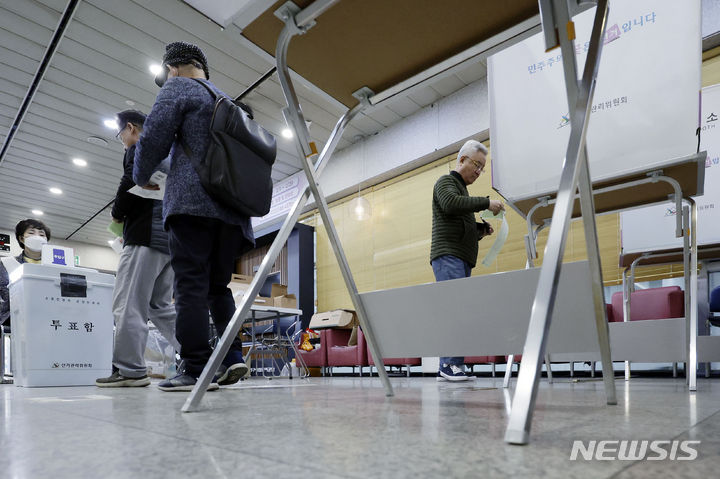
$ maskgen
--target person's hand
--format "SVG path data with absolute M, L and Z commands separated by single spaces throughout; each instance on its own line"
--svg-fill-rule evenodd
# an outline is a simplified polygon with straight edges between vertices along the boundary
M 497 215 L 500 211 L 504 211 L 505 210 L 504 205 L 502 201 L 496 200 L 490 200 L 490 204 L 488 208 L 494 215 Z
M 487 235 L 492 235 L 494 232 L 494 230 L 491 225 L 488 224 L 487 231 Z
M 122 223 L 123 221 L 114 217 L 112 218 L 112 222 L 117 223 Z
M 160 190 L 160 189 L 159 185 L 149 183 L 148 185 L 142 186 L 142 189 L 156 191 Z

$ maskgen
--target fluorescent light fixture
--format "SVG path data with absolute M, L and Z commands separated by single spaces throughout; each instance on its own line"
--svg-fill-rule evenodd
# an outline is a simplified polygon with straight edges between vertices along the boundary
M 149 67 L 149 71 L 151 72 L 153 76 L 157 76 L 162 70 L 162 66 L 158 64 L 151 64 Z
M 77 166 L 82 167 L 86 167 L 87 165 L 87 161 L 83 159 L 79 158 L 75 158 L 71 161 Z
M 285 128 L 281 131 L 281 135 L 285 138 L 289 139 L 293 137 L 293 133 L 291 129 L 289 128 Z
M 117 123 L 114 119 L 107 119 L 103 122 L 105 126 L 106 127 L 110 129 L 117 130 L 119 129 L 119 127 Z
M 59 195 L 63 193 L 61 189 L 56 187 L 53 187 L 49 188 L 49 190 L 52 194 Z
M 31 212 L 33 215 L 38 216 L 42 216 L 44 214 L 43 211 L 37 209 L 33 209 Z

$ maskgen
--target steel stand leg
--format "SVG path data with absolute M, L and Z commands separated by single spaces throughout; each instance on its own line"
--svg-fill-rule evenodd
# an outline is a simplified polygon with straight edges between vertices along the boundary
M 538 387 L 539 373 L 547 339 L 561 270 L 563 255 L 579 177 L 587 174 L 586 157 L 584 149 L 590 106 L 592 100 L 608 10 L 607 0 L 598 0 L 597 8 L 581 85 L 577 84 L 577 69 L 574 45 L 574 25 L 571 21 L 568 2 L 540 0 L 541 18 L 548 48 L 561 44 L 571 120 L 571 132 L 560 181 L 543 263 L 533 306 L 516 389 L 504 441 L 513 444 L 527 444 Z M 591 202 L 583 201 L 583 221 L 595 223 Z M 599 272 L 593 271 L 593 294 L 595 301 L 596 323 L 598 314 L 596 284 Z M 609 349 L 601 334 L 599 338 L 601 353 L 609 359 Z M 614 382 L 606 383 L 608 402 L 614 399 Z M 588 195 L 592 193 L 583 182 L 580 186 Z M 588 251 L 589 256 L 593 256 L 593 251 Z M 610 383 L 612 390 L 607 390 Z
M 370 350 L 378 370 L 378 374 L 385 388 L 387 396 L 392 396 L 393 392 L 372 327 L 367 320 L 367 315 L 361 299 L 328 207 L 327 202 L 313 170 L 311 160 L 318 155 L 313 142 L 309 141 L 309 134 L 289 72 L 287 61 L 287 52 L 290 41 L 295 35 L 302 34 L 315 23 L 311 14 L 305 14 L 306 11 L 324 11 L 325 5 L 335 3 L 328 0 L 319 0 L 300 12 L 293 2 L 288 2 L 275 13 L 284 20 L 285 26 L 280 34 L 276 49 L 277 73 L 288 106 L 282 110 L 286 121 L 295 131 L 298 149 L 306 176 L 338 263 L 347 289 L 349 293 Z M 369 105 L 369 97 L 372 93 L 369 89 L 363 88 L 354 94 L 361 102 Z
M 697 390 L 697 338 L 698 334 L 697 277 L 698 260 L 697 255 L 697 237 L 696 233 L 697 221 L 697 204 L 692 198 L 684 198 L 691 207 L 683 206 L 683 216 L 685 228 L 684 235 L 686 247 L 685 260 L 686 267 L 685 271 L 686 285 L 685 291 L 686 303 L 686 326 L 687 358 L 686 380 L 690 392 Z M 689 241 L 689 256 L 687 252 L 687 245 Z
M 506 367 L 503 383 L 503 388 L 508 388 L 512 374 L 512 369 L 514 357 L 514 355 L 509 355 Z

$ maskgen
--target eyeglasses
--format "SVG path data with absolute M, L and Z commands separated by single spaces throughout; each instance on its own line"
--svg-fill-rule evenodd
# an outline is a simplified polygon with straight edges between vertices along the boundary
M 479 161 L 471 159 L 468 160 L 472 163 L 476 170 L 479 170 L 479 173 L 483 173 L 484 171 L 485 165 L 480 163 Z
M 120 137 L 121 133 L 127 128 L 127 122 L 124 127 L 118 130 L 117 134 L 115 135 L 115 139 L 120 142 L 122 142 L 122 140 Z

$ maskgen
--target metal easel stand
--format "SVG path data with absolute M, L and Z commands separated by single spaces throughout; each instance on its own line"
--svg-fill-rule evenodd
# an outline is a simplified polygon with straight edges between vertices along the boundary
M 572 14 L 579 10 L 581 0 L 539 0 L 541 19 L 547 48 L 551 49 L 559 44 L 562 52 L 568 101 L 571 119 L 571 132 L 562 172 L 548 241 L 534 301 L 517 384 L 505 437 L 506 442 L 519 445 L 528 443 L 532 417 L 536 400 L 541 362 L 545 351 L 557 290 L 576 188 L 580 190 L 582 215 L 584 222 L 593 294 L 596 324 L 601 355 L 604 381 L 608 404 L 617 404 L 611 358 L 596 227 L 593 196 L 585 143 L 591 103 L 594 91 L 608 11 L 608 0 L 598 0 L 588 53 L 582 78 L 578 81 L 574 44 L 575 32 Z
M 697 299 L 697 271 L 698 267 L 697 224 L 697 209 L 696 202 L 691 198 L 682 198 L 678 192 L 679 185 L 677 185 L 675 197 L 678 205 L 683 201 L 687 202 L 688 206 L 676 207 L 676 215 L 680 228 L 676 237 L 683 236 L 683 257 L 685 288 L 684 307 L 686 322 L 686 381 L 689 391 L 696 391 L 698 318 Z M 631 309 L 631 295 L 635 288 L 635 270 L 644 260 L 671 256 L 673 253 L 645 253 L 634 260 L 622 273 L 623 285 L 623 313 L 625 322 L 629 321 Z M 625 360 L 625 380 L 630 381 L 630 362 Z M 677 374 L 676 363 L 673 363 L 673 377 Z M 656 265 L 672 263 L 653 263 Z
M 674 192 L 668 198 L 675 203 L 676 211 L 681 211 L 683 198 L 682 188 L 678 181 L 674 178 L 663 175 L 663 170 L 659 169 L 648 172 L 645 178 L 617 184 L 592 190 L 593 195 L 606 193 L 648 184 L 663 182 L 667 183 L 673 188 Z M 537 202 L 528 212 L 526 219 L 528 232 L 525 236 L 527 259 L 526 267 L 533 267 L 538 256 L 536 244 L 539 232 L 549 226 L 549 222 L 546 218 L 542 225 L 534 226 L 533 216 L 538 209 L 556 203 L 556 199 L 546 196 L 538 198 Z M 627 283 L 627 272 L 623 270 L 623 309 L 625 318 L 629 318 L 629 295 L 634 289 L 634 282 Z M 676 237 L 682 237 L 690 232 L 687 220 L 679 214 L 676 217 Z M 631 267 L 631 276 L 634 276 L 635 265 L 639 260 L 657 256 L 647 253 L 636 260 Z M 630 377 L 630 362 L 625 360 L 625 380 L 628 381 Z M 686 308 L 689 308 L 689 296 L 685 295 Z M 592 361 L 592 372 L 593 378 L 595 367 Z M 575 195 L 575 200 L 581 195 Z
M 252 304 L 295 225 L 310 195 L 314 181 L 310 181 L 310 185 L 305 187 L 302 195 L 296 200 L 253 279 L 248 290 L 241 300 L 237 309 L 196 384 L 182 408 L 183 413 L 197 411 L 200 403 L 216 371 L 242 326 L 244 320 L 250 311 Z M 307 176 L 310 171 L 309 180 L 319 177 L 351 120 L 370 105 L 367 97 L 363 97 L 358 105 L 349 110 L 339 119 L 319 157 L 315 154 L 312 159 L 318 158 L 312 168 L 308 159 L 303 164 Z M 324 11 L 317 3 L 321 3 L 329 7 L 334 1 L 315 2 L 295 17 L 298 25 L 305 25 L 314 21 L 311 13 L 315 11 L 315 17 Z M 282 82 L 288 83 L 288 71 L 284 54 L 283 63 L 278 72 Z M 315 198 L 323 199 L 319 210 L 327 212 L 327 205 L 322 196 L 316 194 Z M 299 138 L 302 133 L 306 139 L 308 135 L 304 122 L 302 122 L 303 130 L 295 130 Z M 388 395 L 392 395 L 392 389 L 386 374 L 384 380 Z
M 339 237 L 329 210 L 327 202 L 312 166 L 312 160 L 318 156 L 314 143 L 310 141 L 309 134 L 289 72 L 287 62 L 287 52 L 289 44 L 294 36 L 303 34 L 315 24 L 314 19 L 338 0 L 317 0 L 304 10 L 300 10 L 293 2 L 289 1 L 276 11 L 275 15 L 286 24 L 279 37 L 276 49 L 276 59 L 278 66 L 278 76 L 288 106 L 282 110 L 287 123 L 292 126 L 296 134 L 298 150 L 307 179 L 337 260 L 347 289 L 349 293 L 361 327 L 374 360 L 378 368 L 378 374 L 385 388 L 387 396 L 392 396 L 393 392 L 372 327 L 367 320 L 367 313 L 360 297 Z M 364 87 L 353 94 L 362 104 L 369 105 L 369 97 L 374 93 L 368 88 Z

